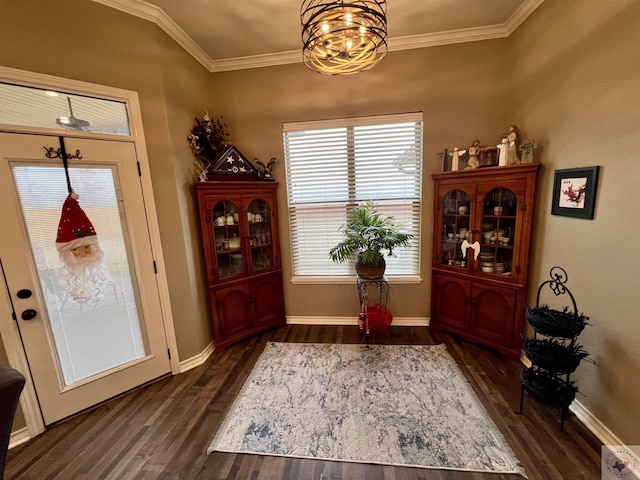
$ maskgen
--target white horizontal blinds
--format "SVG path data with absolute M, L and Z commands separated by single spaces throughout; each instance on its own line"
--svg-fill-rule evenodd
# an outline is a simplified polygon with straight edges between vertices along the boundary
M 338 265 L 333 263 L 328 256 L 328 250 L 343 238 L 337 227 L 346 222 L 346 206 L 349 200 L 349 164 L 347 155 L 348 145 L 346 128 L 323 129 L 285 132 L 285 150 L 293 263 L 294 275 L 310 275 L 347 274 L 350 270 L 349 265 Z
M 422 122 L 393 123 L 395 124 L 354 127 L 356 203 L 360 204 L 369 199 L 374 200 L 383 215 L 393 217 L 396 223 L 402 225 L 402 230 L 413 235 L 414 237 L 411 247 L 394 250 L 394 256 L 386 256 L 387 274 L 417 275 L 419 271 L 420 196 L 421 192 L 421 160 Z
M 407 114 L 329 121 L 286 124 L 284 136 L 294 276 L 321 275 L 334 276 L 354 274 L 353 264 L 336 264 L 329 259 L 328 251 L 343 238 L 339 226 L 347 222 L 348 209 L 369 199 L 374 201 L 383 215 L 390 215 L 403 226 L 403 230 L 414 235 L 411 248 L 394 250 L 395 257 L 387 258 L 387 275 L 417 275 L 419 271 L 419 247 L 422 148 L 422 114 Z

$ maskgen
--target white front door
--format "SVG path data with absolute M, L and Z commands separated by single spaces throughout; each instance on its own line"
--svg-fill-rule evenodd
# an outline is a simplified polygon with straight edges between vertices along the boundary
M 88 301 L 75 301 L 69 292 L 56 246 L 56 236 L 63 205 L 68 193 L 62 158 L 47 158 L 56 155 L 60 142 L 57 136 L 0 133 L 0 258 L 14 312 L 45 423 L 49 424 L 167 373 L 171 371 L 155 269 L 134 143 L 65 137 L 66 152 L 74 158 L 69 160 L 69 176 L 72 187 L 79 196 L 78 202 L 94 226 L 102 250 L 107 274 L 98 292 Z

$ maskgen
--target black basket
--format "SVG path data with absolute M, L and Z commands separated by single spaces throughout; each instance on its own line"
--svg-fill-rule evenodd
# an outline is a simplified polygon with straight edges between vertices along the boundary
M 545 340 L 527 339 L 523 343 L 523 348 L 527 356 L 533 364 L 547 370 L 562 374 L 566 374 L 575 371 L 584 355 L 575 354 L 571 347 L 555 342 Z
M 537 400 L 553 407 L 566 407 L 574 400 L 577 389 L 572 382 L 568 383 L 548 372 L 532 367 L 522 372 L 520 376 L 523 386 L 528 393 Z
M 546 336 L 551 336 L 569 339 L 574 337 L 580 334 L 586 326 L 588 318 L 582 315 L 551 309 L 545 306 L 540 307 L 527 307 L 525 315 L 528 322 L 536 332 Z

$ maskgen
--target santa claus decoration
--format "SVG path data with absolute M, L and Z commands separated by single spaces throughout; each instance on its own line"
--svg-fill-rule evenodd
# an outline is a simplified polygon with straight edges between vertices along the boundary
M 63 205 L 62 212 L 57 231 L 56 245 L 63 267 L 62 272 L 68 297 L 80 303 L 96 302 L 102 295 L 103 287 L 107 279 L 107 273 L 103 260 L 104 254 L 99 245 L 97 234 L 91 222 L 78 203 L 79 196 L 72 191 L 67 197 Z

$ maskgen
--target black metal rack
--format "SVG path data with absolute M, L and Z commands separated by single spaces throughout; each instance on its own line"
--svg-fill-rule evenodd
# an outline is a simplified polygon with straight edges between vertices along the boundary
M 540 285 L 537 293 L 536 308 L 526 308 L 526 318 L 533 330 L 533 337 L 523 339 L 523 348 L 532 365 L 521 373 L 522 382 L 519 413 L 523 412 L 524 393 L 548 405 L 562 409 L 560 429 L 563 430 L 565 418 L 578 390 L 570 376 L 587 354 L 577 342 L 577 338 L 587 324 L 588 317 L 578 313 L 577 306 L 574 296 L 566 286 L 568 279 L 567 273 L 563 268 L 556 266 L 550 270 L 550 279 Z M 567 295 L 571 302 L 571 311 L 569 305 L 560 311 L 540 304 L 541 293 L 547 286 L 556 297 Z

